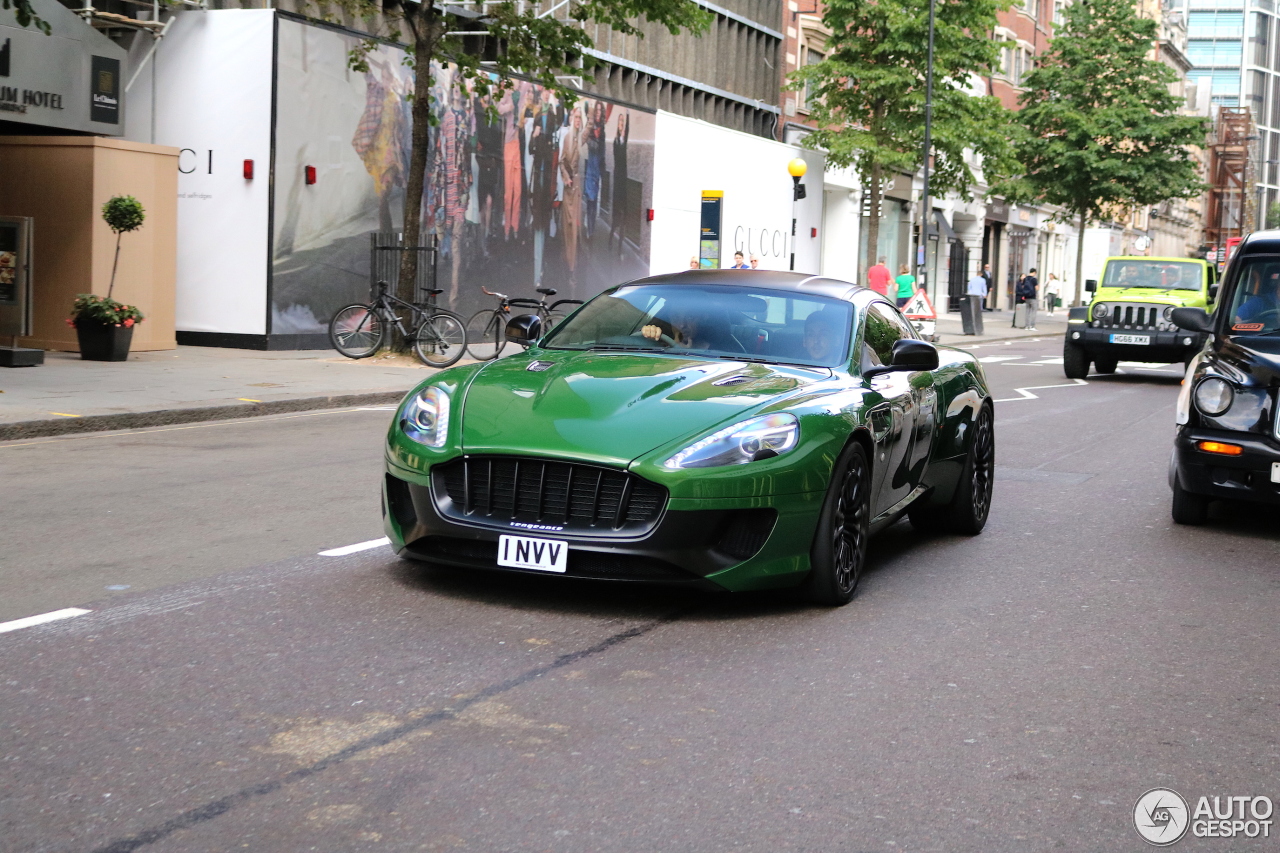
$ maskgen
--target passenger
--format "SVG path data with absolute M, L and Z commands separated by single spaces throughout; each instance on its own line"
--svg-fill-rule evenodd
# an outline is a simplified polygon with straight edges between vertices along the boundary
M 813 360 L 824 363 L 832 361 L 839 355 L 839 322 L 832 314 L 825 311 L 818 311 L 809 315 L 805 321 L 804 342 L 806 353 Z

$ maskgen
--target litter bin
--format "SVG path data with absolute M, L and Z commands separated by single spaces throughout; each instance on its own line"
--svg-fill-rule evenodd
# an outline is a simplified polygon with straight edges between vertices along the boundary
M 983 335 L 983 313 L 982 306 L 983 298 L 979 296 L 967 295 L 960 299 L 960 309 L 962 324 L 962 335 Z

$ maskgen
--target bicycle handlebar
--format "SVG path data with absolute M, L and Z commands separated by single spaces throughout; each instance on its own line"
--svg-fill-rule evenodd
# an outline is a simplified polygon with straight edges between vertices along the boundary
M 482 285 L 481 288 L 482 292 L 487 295 L 497 297 L 501 299 L 505 300 L 509 298 L 506 294 L 498 293 L 500 292 L 491 291 Z

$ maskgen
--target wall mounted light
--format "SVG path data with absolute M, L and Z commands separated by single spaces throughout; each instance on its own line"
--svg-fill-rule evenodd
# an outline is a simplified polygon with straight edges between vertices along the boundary
M 245 159 L 243 162 L 243 176 L 245 180 L 252 180 L 254 176 L 254 161 L 251 159 Z
M 647 209 L 646 216 L 646 221 L 650 222 L 654 221 L 654 209 Z
M 317 181 L 317 172 L 315 166 L 305 166 L 305 183 L 308 185 L 314 185 Z
M 816 238 L 817 236 L 817 228 L 812 226 L 811 231 L 811 238 Z

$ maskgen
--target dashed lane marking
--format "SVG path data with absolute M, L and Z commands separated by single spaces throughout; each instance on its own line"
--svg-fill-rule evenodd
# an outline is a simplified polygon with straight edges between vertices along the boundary
M 60 610 L 1 623 L 0 624 L 0 633 L 4 633 L 86 614 L 92 611 L 79 608 L 66 608 Z
M 319 552 L 319 556 L 336 557 L 343 556 L 388 545 L 390 541 L 387 537 L 377 539 Z
M 1089 383 L 1082 379 L 1075 379 L 1068 383 L 1040 386 L 1033 386 L 1022 388 L 1015 388 L 1014 391 L 1021 396 L 999 399 L 993 402 L 1008 402 L 1029 399 L 1039 399 L 1038 395 L 1031 393 L 1033 391 L 1054 388 L 1085 386 Z

